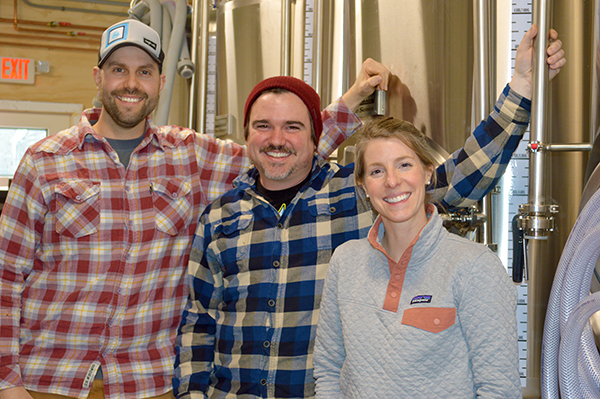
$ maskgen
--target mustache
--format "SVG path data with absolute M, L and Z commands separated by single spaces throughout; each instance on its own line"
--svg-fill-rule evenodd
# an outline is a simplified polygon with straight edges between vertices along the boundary
M 287 153 L 287 154 L 296 155 L 296 151 L 292 149 L 285 146 L 279 146 L 270 145 L 260 148 L 260 152 L 264 153 L 265 152 L 274 152 L 272 151 Z
M 123 89 L 121 90 L 115 90 L 110 93 L 114 96 L 116 96 L 131 95 L 144 98 L 145 99 L 149 98 L 148 97 L 147 93 L 144 92 L 136 89 L 137 90 L 131 90 Z

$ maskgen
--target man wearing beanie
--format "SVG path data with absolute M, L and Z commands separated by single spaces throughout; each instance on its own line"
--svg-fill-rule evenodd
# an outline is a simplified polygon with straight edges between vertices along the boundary
M 344 167 L 318 159 L 315 154 L 322 127 L 319 97 L 313 89 L 300 80 L 289 77 L 273 77 L 260 82 L 251 92 L 245 106 L 244 125 L 249 157 L 255 166 L 234 181 L 234 188 L 207 207 L 203 213 L 193 242 L 188 269 L 189 299 L 184 311 L 177 341 L 174 388 L 177 398 L 312 398 L 315 394 L 312 356 L 322 290 L 330 258 L 336 247 L 349 240 L 366 237 L 374 219 L 366 204 L 359 200 L 354 186 L 353 164 Z M 517 53 L 515 77 L 505 89 L 492 114 L 480 124 L 461 150 L 454 153 L 437 171 L 439 178 L 433 197 L 448 208 L 468 206 L 481 198 L 495 186 L 527 126 L 531 97 L 530 53 L 532 37 L 525 37 Z
M 78 125 L 48 137 L 28 149 L 13 180 L 0 220 L 0 399 L 9 398 L 171 398 L 175 340 L 187 293 L 185 275 L 192 238 L 203 208 L 231 188 L 232 180 L 250 167 L 245 146 L 229 144 L 178 126 L 155 127 L 150 118 L 165 80 L 161 72 L 163 54 L 158 34 L 145 24 L 131 19 L 110 26 L 102 35 L 97 66 L 92 70 L 103 108 L 85 110 Z M 387 84 L 387 68 L 369 59 L 353 87 L 320 115 L 320 105 L 314 112 L 325 122 L 317 157 L 324 159 L 360 125 L 359 118 L 350 110 L 379 84 Z

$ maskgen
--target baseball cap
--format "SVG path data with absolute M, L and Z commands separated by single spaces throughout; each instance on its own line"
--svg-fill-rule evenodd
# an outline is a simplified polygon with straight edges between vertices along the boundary
M 114 24 L 104 31 L 102 35 L 100 49 L 98 55 L 98 67 L 101 67 L 112 53 L 117 49 L 126 46 L 135 46 L 143 50 L 149 54 L 153 60 L 157 62 L 161 70 L 164 54 L 161 48 L 161 41 L 157 32 L 147 25 L 139 21 L 133 19 L 129 19 Z
M 303 81 L 294 77 L 286 76 L 275 76 L 264 80 L 258 83 L 253 89 L 247 99 L 244 111 L 244 128 L 247 125 L 251 108 L 253 104 L 264 91 L 276 88 L 281 88 L 290 91 L 299 97 L 307 107 L 314 126 L 316 141 L 318 142 L 323 129 L 323 125 L 321 115 L 321 111 L 320 98 L 316 91 L 309 85 Z

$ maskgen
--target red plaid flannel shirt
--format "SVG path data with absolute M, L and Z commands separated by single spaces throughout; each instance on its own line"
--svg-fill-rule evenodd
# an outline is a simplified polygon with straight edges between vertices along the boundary
M 29 390 L 81 397 L 87 395 L 97 369 L 101 364 L 107 398 L 140 398 L 159 395 L 170 390 L 174 358 L 174 341 L 187 295 L 187 285 L 183 283 L 190 247 L 200 214 L 205 206 L 229 189 L 234 178 L 249 167 L 245 147 L 225 143 L 187 129 L 171 126 L 158 128 L 148 121 L 145 137 L 133 154 L 127 170 L 118 161 L 118 156 L 105 139 L 94 132 L 91 124 L 99 118 L 100 109 L 85 111 L 78 125 L 49 137 L 28 149 L 13 180 L 0 223 L 0 389 L 23 385 Z M 328 156 L 361 122 L 339 99 L 323 113 L 324 131 L 318 150 L 320 156 Z

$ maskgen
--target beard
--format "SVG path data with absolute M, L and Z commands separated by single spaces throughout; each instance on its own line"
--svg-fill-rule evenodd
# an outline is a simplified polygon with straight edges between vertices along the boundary
M 261 175 L 268 179 L 275 181 L 281 181 L 285 180 L 297 172 L 298 170 L 312 167 L 312 159 L 308 162 L 297 162 L 290 164 L 273 164 L 269 162 L 262 162 L 258 160 L 252 160 L 253 163 Z M 268 146 L 260 149 L 260 152 L 265 152 L 276 151 L 288 153 L 292 156 L 296 156 L 296 151 L 282 146 Z
M 147 94 L 137 90 L 122 90 L 109 93 L 102 88 L 100 91 L 100 99 L 104 109 L 111 117 L 114 122 L 121 128 L 130 129 L 136 126 L 150 115 L 156 106 L 158 101 L 158 96 L 151 97 Z M 144 99 L 144 104 L 138 111 L 134 112 L 124 111 L 120 109 L 115 100 L 117 96 L 121 96 L 124 95 L 134 95 Z

